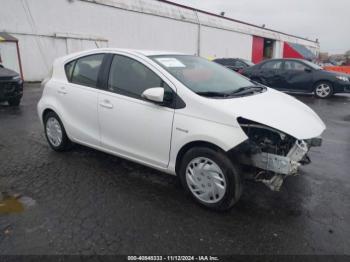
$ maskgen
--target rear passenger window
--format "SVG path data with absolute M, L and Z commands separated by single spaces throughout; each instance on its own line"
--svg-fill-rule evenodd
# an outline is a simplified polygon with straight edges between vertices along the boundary
M 269 61 L 271 62 L 267 62 L 261 66 L 261 69 L 281 69 L 282 61 Z
M 309 68 L 303 64 L 299 62 L 293 61 L 286 61 L 285 64 L 284 68 L 287 70 L 303 71 L 307 68 Z
M 99 71 L 101 67 L 104 55 L 102 54 L 98 54 L 96 55 L 92 55 L 80 58 L 76 62 L 73 73 L 71 78 L 71 82 L 77 84 L 86 86 L 91 87 L 97 87 L 97 82 Z
M 165 83 L 160 77 L 147 67 L 141 63 L 133 59 L 123 56 L 115 55 L 111 66 L 108 84 L 108 89 L 110 91 L 135 98 L 141 99 L 141 95 L 146 89 L 156 87 L 164 87 L 165 91 L 165 100 L 169 99 L 172 95 L 172 90 Z

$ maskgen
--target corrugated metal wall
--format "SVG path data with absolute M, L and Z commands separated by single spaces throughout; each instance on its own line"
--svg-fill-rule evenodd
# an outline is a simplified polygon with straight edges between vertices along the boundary
M 54 58 L 76 51 L 98 47 L 111 47 L 178 51 L 191 54 L 199 53 L 204 57 L 214 57 L 233 56 L 251 59 L 252 49 L 252 35 L 258 35 L 282 41 L 295 42 L 301 44 L 308 45 L 312 48 L 319 48 L 316 43 L 239 23 L 202 13 L 157 1 L 147 0 L 54 0 L 48 1 L 26 0 L 1 0 L 0 17 L 0 31 L 6 31 L 18 38 L 22 58 L 25 80 L 30 81 L 42 80 L 47 74 Z M 276 53 L 277 57 L 282 51 Z
M 203 25 L 201 31 L 200 48 L 200 52 L 201 56 L 208 57 L 238 57 L 246 59 L 251 60 L 252 52 L 252 36 L 250 35 L 224 30 L 219 30 L 215 28 L 204 26 Z

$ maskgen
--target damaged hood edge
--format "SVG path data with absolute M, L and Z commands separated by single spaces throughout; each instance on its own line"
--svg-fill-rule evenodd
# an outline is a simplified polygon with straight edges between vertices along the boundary
M 318 115 L 310 108 L 298 100 L 288 95 L 269 88 L 266 92 L 260 94 L 244 97 L 237 99 L 232 99 L 220 100 L 220 104 L 216 105 L 229 109 L 236 118 L 241 117 L 275 129 L 299 139 L 308 139 L 321 136 L 326 127 L 325 125 Z

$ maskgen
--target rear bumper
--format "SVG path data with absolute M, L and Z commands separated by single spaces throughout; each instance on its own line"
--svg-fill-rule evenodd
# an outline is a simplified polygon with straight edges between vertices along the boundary
M 23 96 L 23 81 L 21 80 L 17 81 L 0 81 L 0 101 L 8 101 L 9 99 L 20 98 Z

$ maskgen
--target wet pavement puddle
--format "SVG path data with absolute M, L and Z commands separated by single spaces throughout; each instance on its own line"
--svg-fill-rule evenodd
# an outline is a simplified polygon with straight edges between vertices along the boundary
M 35 200 L 29 197 L 18 195 L 9 195 L 5 193 L 0 198 L 0 215 L 3 214 L 21 213 L 22 212 L 26 209 L 36 204 Z

